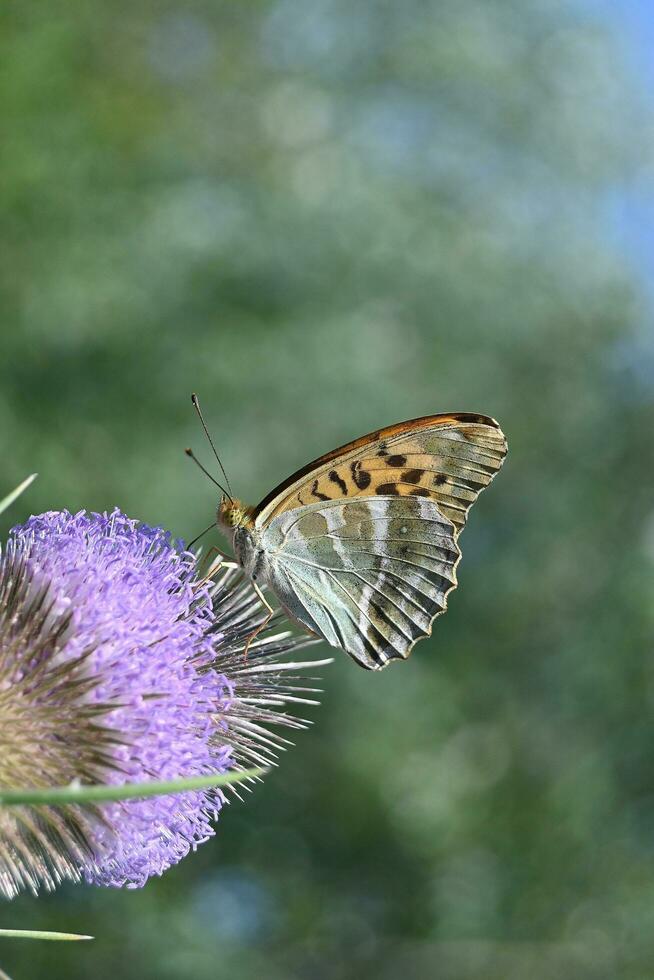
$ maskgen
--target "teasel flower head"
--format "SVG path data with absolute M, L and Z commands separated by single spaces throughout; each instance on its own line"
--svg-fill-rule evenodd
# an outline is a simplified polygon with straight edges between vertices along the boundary
M 264 619 L 263 606 L 237 569 L 223 566 L 207 579 L 199 569 L 198 558 L 162 530 L 137 523 L 117 510 L 110 514 L 48 512 L 13 529 L 0 560 L 0 788 L 44 788 L 73 784 L 117 784 L 195 776 L 272 765 L 279 750 L 289 744 L 276 727 L 301 728 L 307 723 L 287 710 L 287 703 L 314 702 L 314 690 L 302 680 L 301 668 L 328 662 L 290 663 L 283 656 L 313 641 L 292 635 L 278 615 L 243 654 L 247 638 Z M 219 790 L 189 792 L 96 805 L 0 807 L 0 895 L 11 898 L 23 890 L 51 889 L 64 880 L 137 888 L 178 861 L 213 834 L 213 821 L 228 798 Z

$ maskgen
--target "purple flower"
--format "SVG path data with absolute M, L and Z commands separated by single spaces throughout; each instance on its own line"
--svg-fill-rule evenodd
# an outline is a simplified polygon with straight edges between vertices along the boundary
M 278 663 L 279 655 L 308 642 L 285 631 L 260 635 L 244 661 L 244 642 L 263 618 L 261 603 L 237 571 L 224 567 L 206 582 L 200 578 L 196 556 L 174 543 L 166 531 L 141 525 L 117 511 L 110 515 L 49 512 L 13 529 L 0 565 L 0 787 L 46 787 L 70 783 L 116 783 L 202 775 L 266 763 L 286 741 L 266 729 L 269 723 L 301 727 L 305 723 L 284 711 L 286 699 L 301 692 L 281 671 L 305 664 Z M 84 880 L 95 884 L 137 887 L 175 863 L 213 834 L 212 824 L 226 797 L 216 789 L 97 806 L 29 807 L 0 810 L 0 893 L 10 898 L 23 888 L 54 887 L 61 879 Z

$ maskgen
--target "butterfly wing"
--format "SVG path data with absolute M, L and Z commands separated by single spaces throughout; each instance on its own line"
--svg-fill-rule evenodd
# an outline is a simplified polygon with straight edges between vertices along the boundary
M 469 414 L 432 415 L 376 431 L 323 456 L 299 470 L 278 487 L 259 504 L 254 513 L 256 527 L 263 527 L 279 514 L 319 502 L 378 496 L 420 497 L 433 501 L 459 532 L 465 524 L 469 509 L 479 494 L 491 481 L 501 466 L 507 450 L 506 441 L 498 423 L 489 417 Z
M 433 620 L 445 610 L 447 594 L 456 586 L 456 566 L 460 556 L 454 527 L 433 501 L 421 496 L 375 496 L 364 499 L 324 501 L 285 510 L 272 519 L 263 532 L 259 543 L 268 557 L 271 587 L 291 615 L 334 646 L 342 648 L 367 669 L 381 669 L 393 658 L 406 658 L 417 640 L 430 634 Z

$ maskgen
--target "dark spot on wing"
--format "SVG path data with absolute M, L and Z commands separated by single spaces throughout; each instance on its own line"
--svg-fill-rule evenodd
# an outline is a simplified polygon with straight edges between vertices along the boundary
M 400 478 L 401 482 L 415 484 L 419 483 L 423 475 L 424 471 L 421 469 L 414 469 L 403 472 Z
M 375 489 L 375 493 L 378 495 L 388 495 L 399 496 L 400 492 L 396 483 L 384 483 L 378 485 Z
M 438 486 L 442 485 L 447 482 L 447 478 L 445 474 L 440 473 L 435 476 L 434 480 L 434 484 Z
M 361 463 L 359 460 L 351 462 L 350 467 L 353 480 L 358 489 L 365 489 L 371 484 L 371 477 L 369 473 L 360 469 Z
M 331 470 L 328 475 L 330 480 L 338 485 L 342 491 L 343 495 L 347 495 L 348 491 L 346 482 L 340 477 L 336 470 Z
M 312 485 L 311 494 L 313 496 L 320 500 L 330 500 L 330 497 L 322 493 L 317 490 L 318 484 L 317 478 Z
M 428 489 L 422 488 L 416 488 L 409 491 L 409 495 L 425 497 L 430 497 L 431 495 Z
M 406 464 L 406 457 L 403 455 L 390 455 L 386 460 L 387 466 L 398 467 L 404 467 Z
M 382 457 L 388 456 L 388 451 L 386 448 L 385 444 L 382 444 L 379 449 L 377 453 L 377 456 Z

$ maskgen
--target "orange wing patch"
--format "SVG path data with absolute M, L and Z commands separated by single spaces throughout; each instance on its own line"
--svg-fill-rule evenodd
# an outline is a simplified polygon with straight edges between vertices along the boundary
M 322 457 L 300 470 L 269 495 L 254 511 L 256 523 L 261 526 L 283 512 L 320 501 L 366 496 L 424 496 L 433 500 L 458 531 L 464 526 L 468 510 L 478 495 L 491 481 L 501 466 L 506 452 L 506 441 L 497 423 L 488 417 L 472 415 L 440 415 L 398 424 L 372 433 Z

